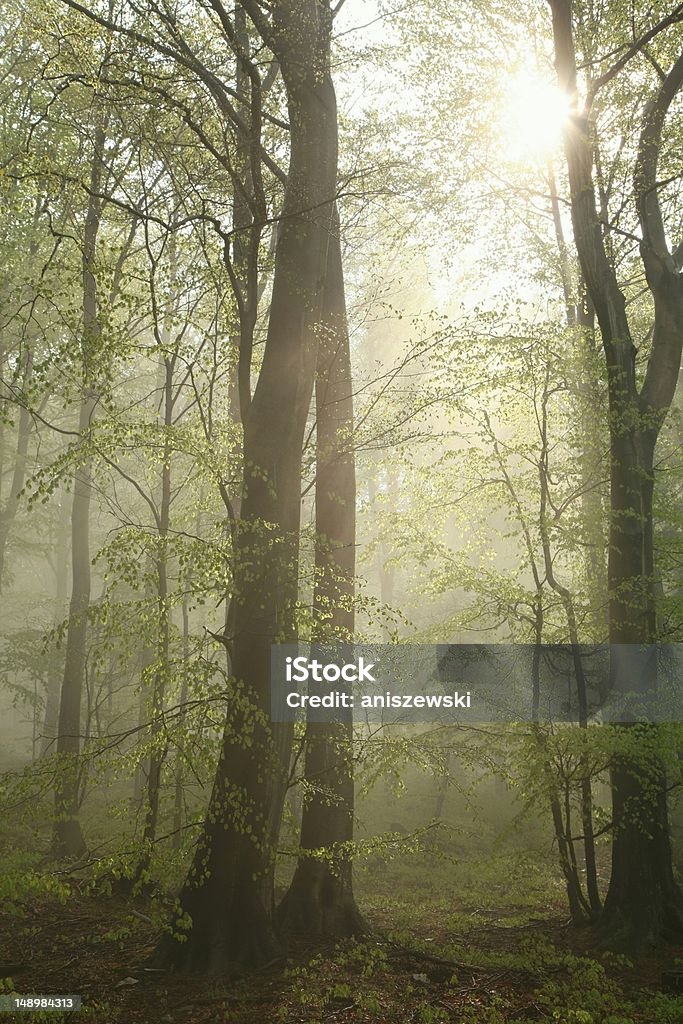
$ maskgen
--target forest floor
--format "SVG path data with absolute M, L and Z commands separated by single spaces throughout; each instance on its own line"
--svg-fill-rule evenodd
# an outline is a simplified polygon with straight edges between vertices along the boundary
M 519 856 L 457 867 L 420 858 L 398 863 L 374 863 L 358 874 L 358 897 L 372 931 L 363 941 L 343 943 L 335 948 L 290 948 L 288 958 L 258 973 L 227 981 L 180 977 L 147 969 L 146 963 L 158 937 L 158 908 L 149 902 L 132 902 L 91 892 L 71 878 L 58 894 L 43 891 L 1 905 L 0 919 L 0 991 L 27 994 L 80 994 L 84 1003 L 81 1013 L 0 1014 L 0 1024 L 13 1019 L 54 1024 L 68 1020 L 108 1024 L 270 1024 L 359 1024 L 363 1022 L 495 1024 L 542 1022 L 557 1024 L 683 1024 L 683 998 L 663 994 L 660 987 L 662 969 L 683 966 L 683 947 L 662 948 L 635 961 L 596 950 L 590 930 L 569 927 L 560 886 L 548 884 L 549 873 L 543 862 Z

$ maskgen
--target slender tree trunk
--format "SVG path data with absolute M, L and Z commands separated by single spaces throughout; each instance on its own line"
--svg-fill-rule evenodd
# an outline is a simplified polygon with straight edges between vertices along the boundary
M 532 666 L 532 734 L 543 755 L 543 769 L 561 868 L 565 878 L 569 908 L 573 923 L 584 924 L 591 911 L 582 891 L 570 829 L 569 814 L 565 820 L 557 776 L 558 768 L 549 756 L 547 738 L 539 724 L 541 686 L 540 681 L 540 663 L 544 626 L 544 592 L 546 584 L 557 590 L 552 570 L 552 556 L 546 522 L 548 497 L 547 490 L 547 424 L 545 412 L 547 404 L 547 378 L 539 424 L 541 428 L 541 453 L 539 461 L 539 518 L 545 576 L 541 572 L 541 567 L 537 560 L 532 536 L 513 483 L 509 476 L 495 436 L 489 431 L 500 470 L 518 513 L 535 587 L 534 608 L 534 646 Z M 569 605 L 570 616 L 572 609 L 570 600 Z M 565 799 L 565 809 L 569 806 Z
M 170 433 L 173 423 L 174 396 L 173 391 L 173 359 L 167 355 L 160 360 L 163 373 L 164 428 L 163 459 L 161 470 L 161 494 L 158 517 L 157 550 L 155 560 L 157 613 L 155 635 L 155 654 L 152 685 L 149 770 L 147 781 L 147 804 L 143 834 L 143 853 L 137 868 L 135 877 L 136 881 L 144 880 L 149 867 L 158 824 L 162 773 L 168 746 L 163 725 L 163 713 L 170 658 L 170 615 L 168 585 L 168 560 L 167 545 L 170 522 L 171 492 L 171 456 Z
M 5 435 L 6 425 L 4 417 L 0 417 L 0 502 L 2 502 L 4 497 L 5 449 Z M 4 380 L 6 371 L 6 349 L 3 340 L 0 338 L 0 380 Z M 0 287 L 0 295 L 4 296 L 4 292 L 6 281 L 6 276 Z M 0 578 L 0 587 L 1 585 L 1 576 Z
M 538 723 L 540 695 L 540 661 L 541 657 L 544 616 L 542 594 L 542 583 L 535 562 L 531 562 L 536 583 L 535 640 L 532 663 L 533 715 L 532 733 L 536 742 L 544 756 L 543 763 L 549 802 L 561 869 L 564 876 L 571 919 L 576 924 L 584 924 L 589 914 L 589 908 L 581 887 L 569 824 L 564 818 L 557 779 L 557 769 L 547 754 L 547 742 L 546 737 Z
M 391 611 L 394 600 L 394 590 L 396 578 L 396 571 L 393 565 L 388 565 L 389 553 L 388 546 L 383 538 L 377 543 L 376 565 L 379 583 L 379 597 L 383 612 Z M 371 506 L 377 500 L 378 494 L 376 479 L 371 472 L 368 481 L 368 494 Z M 387 491 L 393 501 L 394 495 L 394 481 L 395 473 L 390 467 L 386 473 Z M 384 622 L 383 631 L 387 640 L 391 639 L 392 631 L 390 622 Z
M 64 678 L 61 693 L 57 744 L 60 766 L 56 790 L 53 847 L 58 856 L 81 856 L 86 849 L 78 818 L 79 800 L 79 764 L 82 696 L 86 659 L 87 618 L 90 601 L 91 574 L 89 541 L 92 463 L 90 455 L 85 454 L 74 476 L 71 530 L 72 585 L 66 646 Z M 101 201 L 99 197 L 102 176 L 105 129 L 99 126 L 95 132 L 93 161 L 83 243 L 82 273 L 83 285 L 83 379 L 78 428 L 81 443 L 87 444 L 97 400 L 93 390 L 94 369 L 101 331 L 98 316 L 97 285 L 94 272 L 97 239 L 101 216 Z
M 149 671 L 154 664 L 155 654 L 154 648 L 149 638 L 145 638 L 143 646 L 139 654 L 140 687 L 138 702 L 138 742 L 143 735 L 149 715 L 147 696 L 147 686 L 149 675 Z M 149 754 L 145 750 L 137 759 L 133 783 L 133 801 L 136 808 L 142 808 L 145 793 L 150 773 Z M 153 589 L 147 584 L 145 591 L 145 600 L 151 603 L 154 599 Z
M 546 578 L 551 589 L 558 594 L 565 613 L 571 648 L 577 690 L 579 727 L 584 730 L 588 728 L 588 706 L 586 678 L 581 657 L 578 628 L 572 595 L 569 589 L 560 582 L 555 573 L 548 522 L 550 498 L 549 491 L 549 475 L 548 417 L 547 413 L 549 374 L 547 369 L 543 392 L 540 425 L 542 447 L 539 462 L 539 523 Z M 583 755 L 580 759 L 580 795 L 586 875 L 586 884 L 591 915 L 597 914 L 601 908 L 597 874 L 593 821 L 593 797 L 588 759 Z M 574 846 L 571 838 L 569 794 L 567 795 L 565 816 L 568 847 L 574 869 L 576 868 Z
M 185 707 L 188 699 L 189 687 L 189 608 L 187 596 L 183 596 L 182 605 L 182 615 L 183 629 L 182 650 L 183 670 L 180 697 L 181 708 L 178 723 L 178 731 L 182 734 L 186 716 Z M 176 765 L 175 776 L 174 808 L 173 819 L 173 849 L 179 849 L 181 845 L 181 833 L 184 815 L 184 776 L 182 759 L 178 758 Z
M 204 829 L 187 879 L 180 894 L 180 906 L 193 923 L 185 942 L 163 939 L 157 959 L 178 970 L 221 974 L 232 964 L 263 964 L 282 952 L 272 923 L 272 895 L 263 890 L 275 854 L 272 826 L 281 816 L 292 735 L 291 727 L 269 725 L 271 643 L 296 640 L 302 446 L 314 382 L 322 298 L 337 171 L 337 114 L 329 61 L 331 11 L 316 0 L 284 0 L 273 8 L 273 21 L 264 27 L 262 10 L 258 4 L 243 3 L 280 61 L 287 92 L 291 133 L 290 163 L 277 248 L 269 325 L 261 370 L 244 426 L 244 493 L 235 567 L 235 601 L 233 669 L 237 684 L 230 699 L 222 750 Z
M 437 779 L 437 786 L 433 816 L 434 820 L 440 820 L 442 816 L 451 780 L 451 756 L 449 752 L 446 756 L 445 770 L 444 774 L 439 775 Z M 494 782 L 504 782 L 497 774 L 494 778 Z
M 253 138 L 242 138 L 237 151 L 236 170 L 241 186 L 235 189 L 232 206 L 232 220 L 234 233 L 233 250 L 234 284 L 239 293 L 239 334 L 232 339 L 237 351 L 236 378 L 231 390 L 231 413 L 235 423 L 243 423 L 248 415 L 251 399 L 251 374 L 254 330 L 258 313 L 258 254 L 261 231 L 259 219 L 254 216 L 254 176 L 252 172 Z M 244 9 L 238 4 L 235 8 L 235 30 L 240 47 L 244 53 L 249 53 L 249 37 L 247 17 Z M 236 61 L 235 92 L 243 104 L 248 104 L 250 87 L 249 74 L 242 61 Z
M 72 589 L 69 610 L 64 673 L 62 684 L 58 725 L 57 747 L 60 763 L 55 805 L 54 851 L 59 856 L 80 856 L 85 852 L 85 846 L 78 818 L 79 763 L 81 724 L 81 706 L 86 658 L 87 617 L 90 600 L 90 577 L 89 522 L 91 490 L 91 466 L 88 458 L 78 471 L 74 480 L 71 526 L 72 570 Z M 79 422 L 79 434 L 84 438 L 89 430 L 95 402 L 88 398 L 81 403 Z
M 5 565 L 6 550 L 10 532 L 19 507 L 19 496 L 25 483 L 28 444 L 32 426 L 32 420 L 27 405 L 23 403 L 19 408 L 16 443 L 16 447 L 12 477 L 10 488 L 4 507 L 0 511 L 0 591 L 2 588 Z M 22 379 L 22 386 L 25 393 L 29 385 L 32 374 L 33 362 L 33 355 L 32 348 L 28 347 L 25 355 Z
M 20 388 L 21 392 L 15 454 L 9 493 L 0 511 L 0 592 L 3 586 L 6 554 L 9 537 L 18 509 L 19 496 L 25 483 L 28 444 L 33 425 L 33 421 L 29 409 L 29 391 L 33 373 L 35 335 L 38 333 L 30 320 L 25 326 L 21 343 L 24 350 L 23 360 L 20 360 L 21 370 Z M 33 239 L 29 244 L 29 255 L 34 258 L 38 250 L 37 233 L 40 218 L 42 214 L 42 200 L 36 198 L 33 219 Z M 4 476 L 4 445 L 6 425 L 4 419 L 0 426 L 0 482 Z M 0 343 L 0 379 L 4 374 L 7 362 L 7 351 L 4 345 Z
M 69 523 L 68 506 L 65 495 L 63 496 L 58 521 L 54 555 L 55 585 L 54 620 L 55 628 L 62 621 L 65 612 L 68 582 L 68 543 Z M 60 697 L 60 685 L 63 673 L 63 666 L 60 672 L 61 661 L 54 652 L 48 671 L 46 700 L 41 739 L 40 758 L 53 753 L 58 729 Z
M 316 375 L 316 482 L 315 501 L 316 529 L 314 597 L 315 639 L 325 643 L 353 641 L 354 625 L 356 480 L 353 444 L 353 387 L 338 215 L 329 243 L 321 336 Z M 305 783 L 300 855 L 291 885 L 278 910 L 278 921 L 284 930 L 328 938 L 341 938 L 364 931 L 365 926 L 354 900 L 350 846 L 354 834 L 353 718 L 351 709 L 342 712 L 343 720 L 333 723 L 308 722 L 306 734 Z M 315 854 L 325 848 L 325 857 Z

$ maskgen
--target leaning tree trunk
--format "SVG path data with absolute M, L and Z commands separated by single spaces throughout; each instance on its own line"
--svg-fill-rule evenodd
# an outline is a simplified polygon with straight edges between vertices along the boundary
M 157 951 L 159 961 L 177 970 L 221 974 L 232 964 L 263 964 L 282 952 L 272 923 L 272 894 L 265 891 L 274 855 L 272 825 L 281 815 L 292 735 L 291 727 L 269 724 L 271 643 L 296 640 L 302 446 L 313 389 L 326 262 L 337 173 L 337 120 L 335 94 L 330 72 L 331 11 L 316 0 L 284 0 L 274 7 L 273 22 L 264 22 L 261 7 L 245 0 L 243 4 L 280 62 L 287 93 L 291 131 L 290 161 L 276 256 L 269 325 L 262 366 L 244 426 L 244 491 L 234 573 L 236 597 L 234 619 L 233 674 L 237 682 L 230 697 L 223 745 L 204 828 L 180 898 L 181 910 L 193 923 L 184 943 L 167 936 Z
M 618 645 L 651 644 L 657 640 L 655 595 L 653 521 L 654 451 L 659 432 L 671 404 L 679 374 L 683 336 L 683 280 L 667 245 L 658 195 L 657 166 L 663 124 L 669 107 L 683 83 L 683 55 L 677 60 L 644 110 L 633 183 L 642 234 L 640 249 L 655 316 L 650 357 L 642 387 L 636 384 L 636 350 L 633 344 L 625 299 L 607 254 L 595 194 L 589 106 L 578 113 L 577 69 L 573 38 L 571 0 L 551 0 L 557 74 L 573 100 L 575 112 L 565 137 L 574 236 L 583 274 L 599 324 L 608 375 L 611 468 L 608 573 L 609 598 L 610 686 L 620 685 Z M 626 754 L 615 757 L 612 772 L 614 835 L 612 849 L 612 874 L 601 920 L 610 943 L 634 947 L 683 930 L 683 899 L 673 877 L 664 767 L 653 753 L 648 757 Z M 656 689 L 656 666 L 649 681 L 651 693 Z M 620 726 L 623 740 L 634 726 Z
M 324 643 L 351 642 L 354 630 L 355 526 L 356 487 L 353 442 L 353 389 L 338 216 L 328 251 L 323 318 L 316 376 L 316 479 L 315 502 L 316 530 L 314 602 L 314 639 Z M 350 845 L 353 839 L 354 811 L 353 722 L 351 709 L 342 711 L 343 720 L 332 723 L 308 722 L 306 731 L 305 786 L 299 860 L 291 883 L 276 916 L 283 930 L 324 938 L 343 938 L 366 929 L 354 899 Z
M 78 816 L 79 806 L 79 765 L 81 718 L 81 704 L 86 658 L 87 618 L 90 600 L 91 573 L 90 569 L 89 528 L 91 493 L 92 459 L 86 450 L 75 473 L 71 523 L 72 585 L 66 646 L 64 675 L 61 692 L 56 749 L 59 763 L 55 799 L 55 818 L 53 838 L 53 850 L 57 856 L 79 857 L 86 851 Z M 104 128 L 98 127 L 95 132 L 88 205 L 84 233 L 82 265 L 83 299 L 82 386 L 78 430 L 81 443 L 87 447 L 96 403 L 93 387 L 94 358 L 98 348 L 101 329 L 98 319 L 97 283 L 94 274 L 95 252 L 101 217 L 101 184 L 105 136 Z

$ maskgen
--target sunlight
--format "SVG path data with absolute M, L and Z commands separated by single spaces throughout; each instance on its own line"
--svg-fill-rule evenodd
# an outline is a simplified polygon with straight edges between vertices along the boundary
M 521 70 L 508 79 L 498 121 L 498 133 L 503 157 L 512 162 L 527 162 L 547 158 L 560 144 L 563 130 L 569 111 L 569 98 L 556 84 L 543 77 L 537 72 Z

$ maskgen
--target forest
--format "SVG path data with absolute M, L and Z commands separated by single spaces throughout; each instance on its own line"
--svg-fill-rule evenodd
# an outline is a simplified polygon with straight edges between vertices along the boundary
M 0 37 L 0 1020 L 105 1024 L 405 1024 L 683 1024 L 683 504 L 683 392 L 678 386 L 683 336 L 683 2 L 649 0 L 2 0 Z

